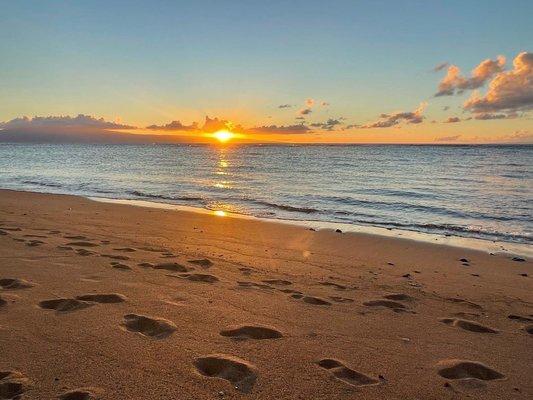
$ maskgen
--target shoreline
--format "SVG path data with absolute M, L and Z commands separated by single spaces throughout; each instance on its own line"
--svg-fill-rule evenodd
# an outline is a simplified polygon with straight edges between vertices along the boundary
M 461 236 L 434 234 L 424 232 L 345 223 L 310 220 L 303 220 L 260 217 L 217 210 L 211 210 L 206 208 L 143 200 L 123 199 L 89 196 L 79 196 L 98 202 L 129 205 L 141 207 L 165 209 L 197 213 L 232 218 L 245 219 L 293 225 L 320 230 L 324 229 L 331 230 L 341 229 L 343 233 L 376 235 L 374 236 L 412 240 L 420 242 L 483 251 L 489 253 L 499 253 L 520 256 L 533 257 L 533 246 L 514 242 L 494 241 L 476 238 L 469 238 Z
M 78 196 L 0 190 L 0 363 L 2 391 L 15 387 L 25 400 L 56 398 L 73 392 L 102 400 L 155 398 L 288 400 L 298 398 L 322 400 L 359 398 L 367 400 L 439 399 L 443 398 L 530 399 L 533 391 L 528 372 L 532 354 L 529 343 L 533 330 L 533 264 L 530 259 L 514 259 L 508 254 L 490 255 L 482 251 L 361 233 L 340 234 L 328 229 L 313 231 L 306 227 L 261 220 L 217 216 L 195 212 L 98 202 Z

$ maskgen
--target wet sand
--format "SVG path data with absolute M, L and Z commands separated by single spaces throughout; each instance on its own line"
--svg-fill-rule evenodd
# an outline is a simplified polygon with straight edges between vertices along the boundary
M 533 361 L 533 266 L 531 261 L 506 255 L 363 234 L 344 234 L 270 222 L 95 202 L 81 197 L 7 191 L 0 191 L 0 398 L 62 399 L 235 399 L 451 399 L 472 398 L 495 399 L 527 399 L 533 397 L 530 366 Z

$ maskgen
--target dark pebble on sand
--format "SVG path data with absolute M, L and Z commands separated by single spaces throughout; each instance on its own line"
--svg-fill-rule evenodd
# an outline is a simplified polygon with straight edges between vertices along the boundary
M 527 277 L 528 277 L 528 274 L 526 273 L 521 273 L 520 276 Z
M 337 228 L 335 232 L 338 233 L 342 233 L 342 230 L 338 229 Z
M 468 263 L 469 261 L 469 260 L 465 258 L 460 258 L 462 259 L 458 260 L 464 263 Z
M 518 257 L 514 257 L 513 256 L 512 261 L 521 262 L 525 262 L 525 259 Z

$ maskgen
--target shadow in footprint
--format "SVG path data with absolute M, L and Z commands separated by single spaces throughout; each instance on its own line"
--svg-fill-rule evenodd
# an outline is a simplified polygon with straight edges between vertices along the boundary
M 23 279 L 13 278 L 2 278 L 4 279 L 0 279 L 0 287 L 4 289 L 9 289 L 13 290 L 30 288 L 34 286 L 35 285 Z
M 100 303 L 120 303 L 126 301 L 126 296 L 116 293 L 111 293 L 107 294 L 88 294 L 75 297 L 78 300 L 93 302 Z
M 334 359 L 321 359 L 317 364 L 321 367 L 330 371 L 333 376 L 337 379 L 343 382 L 356 387 L 376 385 L 380 383 L 380 380 L 379 380 L 367 375 L 349 368 L 339 361 Z
M 347 288 L 346 286 L 332 282 L 320 282 L 320 285 L 331 287 L 332 287 L 337 290 L 346 290 Z
M 287 286 L 292 285 L 292 282 L 286 280 L 278 279 L 269 279 L 265 280 L 262 280 L 263 283 L 270 284 L 278 286 Z
M 458 318 L 445 318 L 440 320 L 440 322 L 444 323 L 444 324 L 460 328 L 471 332 L 480 333 L 498 333 L 499 331 L 495 329 L 482 325 L 474 321 L 471 321 Z
M 208 268 L 212 266 L 213 264 L 213 262 L 208 259 L 196 259 L 194 260 L 188 260 L 188 262 L 194 265 L 197 265 L 203 268 Z
M 300 299 L 307 304 L 314 305 L 326 306 L 330 306 L 332 303 L 326 300 L 322 299 L 318 297 L 308 296 L 301 296 L 301 297 L 297 294 L 290 296 L 297 299 Z
M 183 274 L 179 276 L 190 281 L 196 282 L 209 283 L 215 283 L 219 281 L 219 280 L 216 276 L 207 274 Z
M 84 301 L 75 299 L 65 298 L 59 298 L 61 299 L 44 300 L 39 303 L 39 307 L 50 310 L 54 310 L 58 312 L 70 312 L 87 308 L 94 305 L 94 303 Z
M 160 263 L 153 266 L 154 269 L 160 269 L 169 271 L 174 272 L 189 272 L 191 269 L 177 263 Z
M 235 389 L 244 393 L 249 393 L 253 387 L 257 378 L 257 374 L 254 366 L 247 362 L 236 357 L 224 355 L 210 355 L 212 356 L 200 357 L 195 360 L 194 364 L 200 373 L 205 376 L 223 379 L 231 382 Z
M 67 246 L 82 247 L 97 247 L 100 245 L 95 243 L 84 241 L 74 241 L 76 242 L 72 242 L 66 243 Z
M 128 314 L 124 316 L 124 320 L 122 324 L 127 330 L 155 339 L 163 339 L 171 335 L 177 328 L 173 322 L 162 318 L 151 317 L 143 315 L 133 314 Z
M 128 256 L 119 255 L 107 254 L 101 254 L 101 257 L 103 257 L 117 260 L 126 261 L 130 259 Z
M 453 360 L 444 360 L 438 363 L 438 374 L 445 378 L 454 380 L 459 379 L 472 379 L 472 378 L 486 381 L 491 380 L 502 379 L 506 377 L 497 371 L 481 363 L 472 361 L 452 359 Z
M 275 329 L 267 327 L 262 326 L 250 325 L 244 325 L 233 329 L 223 330 L 220 333 L 221 336 L 230 337 L 240 340 L 251 339 L 261 340 L 268 339 L 275 339 L 283 337 L 282 333 Z
M 392 309 L 393 311 L 398 312 L 405 311 L 406 309 L 405 305 L 401 303 L 395 301 L 389 300 L 370 300 L 372 301 L 367 301 L 362 304 L 369 307 L 380 307 Z
M 24 375 L 18 371 L 11 370 L 9 371 L 0 371 L 0 399 L 20 399 L 23 394 L 31 387 L 31 381 Z
M 58 398 L 61 400 L 98 400 L 103 392 L 103 390 L 98 388 L 77 388 L 79 389 L 70 390 L 62 394 Z
M 132 270 L 131 267 L 125 264 L 117 262 L 112 262 L 110 263 L 112 267 L 117 269 L 125 271 L 129 271 Z

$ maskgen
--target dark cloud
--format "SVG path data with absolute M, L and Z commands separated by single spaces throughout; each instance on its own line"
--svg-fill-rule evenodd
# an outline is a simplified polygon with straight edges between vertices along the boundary
M 437 72 L 442 70 L 448 67 L 449 65 L 449 63 L 447 62 L 442 62 L 444 63 L 437 64 L 433 69 L 434 72 Z
M 299 111 L 300 116 L 301 115 L 307 115 L 312 113 L 312 109 L 310 108 L 304 108 Z
M 533 109 L 533 53 L 525 52 L 521 52 L 513 61 L 513 70 L 498 73 L 490 83 L 486 94 L 482 96 L 475 94 L 468 100 L 464 103 L 464 108 L 475 113 L 505 112 L 510 113 L 520 111 L 528 111 Z
M 185 125 L 183 124 L 179 121 L 173 121 L 165 125 L 151 125 L 146 127 L 147 129 L 154 130 L 159 130 L 180 131 L 193 131 L 198 130 L 198 123 L 194 122 L 190 125 Z
M 263 126 L 251 128 L 247 130 L 247 133 L 273 134 L 301 134 L 311 132 L 310 128 L 303 124 L 297 124 L 295 125 L 290 125 L 286 126 L 280 125 L 281 126 L 275 125 Z
M 514 113 L 506 114 L 484 113 L 479 113 L 474 116 L 474 119 L 479 120 L 487 120 L 506 119 L 510 119 L 517 118 L 518 114 Z
M 377 128 L 386 128 L 398 125 L 402 122 L 410 124 L 418 124 L 422 122 L 424 118 L 423 113 L 428 103 L 421 103 L 417 109 L 411 112 L 401 112 L 390 114 L 381 114 L 379 120 L 369 124 L 358 126 L 362 129 Z
M 322 101 L 321 104 L 321 106 L 325 107 L 330 105 L 330 103 L 325 101 Z
M 318 122 L 310 124 L 311 127 L 318 128 L 330 131 L 334 130 L 335 128 L 336 127 L 342 124 L 341 120 L 343 120 L 341 118 L 337 119 L 333 119 L 331 118 L 324 122 Z
M 283 104 L 278 106 L 279 109 L 292 108 L 292 105 L 290 104 Z
M 460 135 L 454 135 L 456 136 L 451 136 L 436 138 L 435 141 L 444 142 L 451 142 L 456 141 L 462 136 Z
M 461 121 L 462 120 L 458 117 L 449 117 L 448 119 L 443 122 L 446 123 L 457 123 Z
M 102 118 L 98 118 L 88 115 L 80 114 L 75 117 L 67 116 L 52 116 L 42 117 L 36 116 L 32 118 L 25 116 L 20 118 L 16 118 L 9 121 L 0 123 L 0 129 L 46 129 L 50 128 L 69 129 L 76 128 L 109 130 L 130 129 L 136 129 L 136 127 L 113 122 L 106 121 Z
M 471 77 L 467 78 L 461 75 L 461 71 L 457 66 L 453 65 L 448 66 L 446 75 L 439 84 L 438 91 L 435 95 L 436 97 L 453 95 L 457 93 L 461 93 L 467 90 L 473 90 L 482 86 L 495 75 L 502 72 L 506 61 L 504 56 L 498 56 L 496 60 L 488 59 L 481 62 L 471 73 Z

